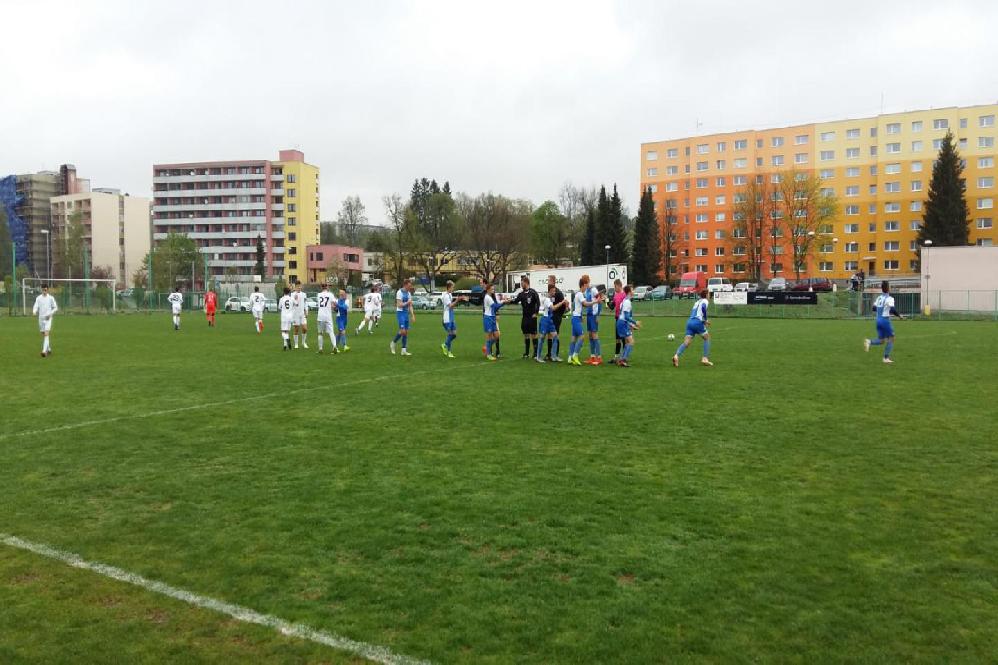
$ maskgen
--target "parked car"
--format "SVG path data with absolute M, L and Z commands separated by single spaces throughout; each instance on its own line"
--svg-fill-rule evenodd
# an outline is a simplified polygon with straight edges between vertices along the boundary
M 134 292 L 133 288 L 130 287 L 125 289 L 120 290 L 116 293 L 117 297 L 122 298 L 129 298 L 133 296 Z
M 687 297 L 692 298 L 698 297 L 700 291 L 707 288 L 707 277 L 706 272 L 692 271 L 684 273 L 681 278 L 680 284 L 674 291 L 676 297 L 681 298 Z
M 275 299 L 266 299 L 264 308 L 266 312 L 278 312 L 278 301 Z
M 318 303 L 315 297 L 307 297 L 306 302 L 308 311 L 318 310 Z
M 230 297 L 225 302 L 224 311 L 229 312 L 246 312 L 250 310 L 250 303 L 248 298 L 236 297 Z
M 785 278 L 781 277 L 774 277 L 769 283 L 766 290 L 771 291 L 787 291 L 787 282 Z
M 739 292 L 754 292 L 758 291 L 759 287 L 758 283 L 746 282 L 740 282 L 735 284 L 734 291 Z
M 667 285 L 660 285 L 651 290 L 646 297 L 653 301 L 673 299 L 673 290 Z
M 468 301 L 458 301 L 458 306 L 479 307 L 483 305 L 484 293 L 480 288 L 476 287 L 478 289 L 454 291 L 455 298 L 463 296 L 467 297 Z
M 637 286 L 633 291 L 632 296 L 632 300 L 645 300 L 648 296 L 648 294 L 652 291 L 652 287 L 648 286 Z
M 734 287 L 729 279 L 724 277 L 712 277 L 708 279 L 707 286 L 707 290 L 712 294 L 719 291 L 726 292 L 733 291 Z
M 789 290 L 794 291 L 830 292 L 833 290 L 831 281 L 827 278 L 821 277 L 815 277 L 811 278 L 804 278 L 794 283 Z
M 412 297 L 413 308 L 418 309 L 427 310 L 436 308 L 436 304 L 428 296 L 421 294 L 417 294 Z

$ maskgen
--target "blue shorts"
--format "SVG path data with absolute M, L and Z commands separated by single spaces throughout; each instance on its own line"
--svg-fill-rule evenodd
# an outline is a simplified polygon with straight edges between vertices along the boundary
M 876 318 L 876 326 L 878 338 L 882 339 L 895 336 L 895 334 L 890 320 L 885 318 Z
M 408 312 L 404 311 L 396 311 L 396 316 L 399 329 L 408 330 L 410 324 L 409 319 Z
M 539 327 L 539 332 L 541 335 L 545 335 L 557 332 L 552 319 L 548 317 L 541 317 Z
M 337 316 L 336 320 L 336 324 L 339 331 L 345 331 L 347 327 L 348 323 L 347 317 L 343 316 Z
M 495 317 L 487 316 L 483 316 L 483 328 L 485 333 L 493 333 L 498 331 L 497 321 Z
M 588 332 L 598 332 L 598 315 L 592 314 L 588 314 L 586 318 L 586 327 Z
M 581 337 L 584 333 L 581 317 L 573 316 L 572 319 L 572 337 Z
M 618 319 L 616 322 L 616 337 L 623 339 L 632 335 L 630 326 L 626 320 L 622 319 Z
M 456 331 L 456 322 L 445 322 L 442 324 L 445 331 L 452 333 Z
M 688 320 L 686 327 L 686 335 L 688 336 L 703 335 L 707 333 L 706 327 L 703 321 L 695 318 L 692 318 Z

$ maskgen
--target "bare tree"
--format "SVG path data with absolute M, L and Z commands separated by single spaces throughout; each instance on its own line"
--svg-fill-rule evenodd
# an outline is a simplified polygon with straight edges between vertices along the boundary
M 744 188 L 734 194 L 733 228 L 729 241 L 733 263 L 744 261 L 749 264 L 749 273 L 756 283 L 761 280 L 763 263 L 767 261 L 773 266 L 782 252 L 782 234 L 777 233 L 774 217 L 776 206 L 773 189 L 763 178 L 752 178 Z
M 678 247 L 678 232 L 677 227 L 678 219 L 676 214 L 677 206 L 677 201 L 671 198 L 666 200 L 662 215 L 664 222 L 664 227 L 660 236 L 662 247 L 661 253 L 665 284 L 671 283 L 676 258 L 674 254 Z
M 794 169 L 783 173 L 780 182 L 775 189 L 779 194 L 778 204 L 783 213 L 779 216 L 779 223 L 790 242 L 794 272 L 798 281 L 802 273 L 807 271 L 809 260 L 814 248 L 817 236 L 822 227 L 837 218 L 838 202 L 834 195 L 823 191 L 820 180 L 811 173 Z
M 400 285 L 404 277 L 405 269 L 405 262 L 408 252 L 407 210 L 402 198 L 398 193 L 382 196 L 389 232 L 388 244 L 390 249 L 387 253 L 391 255 L 392 271 L 396 285 Z M 387 263 L 384 270 L 388 271 Z
M 479 278 L 491 283 L 507 274 L 523 257 L 529 246 L 530 224 L 532 206 L 529 202 L 512 200 L 502 196 L 489 193 L 473 198 L 459 193 L 457 199 L 457 210 L 463 221 L 464 229 L 464 241 L 460 256 Z
M 359 196 L 348 196 L 342 202 L 341 209 L 337 215 L 337 222 L 340 232 L 348 245 L 357 246 L 360 241 L 359 232 L 362 226 L 366 225 L 368 221 L 366 214 L 365 207 Z
M 571 255 L 575 263 L 579 262 L 584 238 L 587 217 L 591 212 L 595 212 L 598 196 L 598 190 L 594 187 L 577 187 L 570 183 L 565 183 L 559 193 L 559 208 L 567 220 L 567 241 L 570 245 L 566 250 L 566 254 Z

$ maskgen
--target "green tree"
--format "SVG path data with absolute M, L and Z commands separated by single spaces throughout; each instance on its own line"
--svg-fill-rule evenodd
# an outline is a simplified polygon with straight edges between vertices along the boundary
M 499 195 L 489 193 L 473 198 L 466 195 L 458 195 L 457 212 L 461 216 L 464 232 L 460 256 L 477 277 L 491 283 L 500 278 L 504 279 L 507 273 L 523 263 L 525 253 L 529 248 L 530 223 L 533 206 L 527 201 L 515 200 Z
M 275 298 L 279 300 L 284 294 L 284 290 L 287 286 L 287 284 L 283 277 L 275 281 L 274 288 Z
M 936 246 L 960 246 L 969 244 L 969 216 L 965 195 L 966 187 L 960 155 L 955 147 L 953 133 L 947 132 L 933 168 L 932 177 L 924 210 L 923 222 L 919 230 L 918 239 L 919 247 L 928 239 Z
M 616 263 L 627 263 L 629 255 L 626 229 L 627 215 L 623 209 L 622 202 L 614 183 L 612 195 L 608 196 L 606 214 L 601 224 L 597 224 L 597 255 L 601 263 L 606 260 L 605 246 L 610 244 L 609 261 Z
M 407 231 L 407 210 L 400 195 L 395 193 L 382 198 L 388 224 L 388 236 L 389 248 L 386 253 L 390 260 L 385 267 L 385 271 L 390 273 L 395 280 L 395 285 L 401 285 L 406 271 L 405 265 L 410 255 L 410 244 Z
M 632 283 L 646 285 L 657 283 L 659 270 L 661 265 L 661 247 L 659 236 L 658 222 L 655 210 L 655 205 L 650 188 L 646 188 L 642 194 L 634 232 L 633 255 L 631 270 Z
M 256 262 L 254 270 L 255 274 L 263 278 L 265 274 L 265 255 L 262 237 L 258 235 L 256 243 Z
M 581 248 L 579 256 L 581 265 L 593 265 L 596 263 L 595 254 L 597 215 L 598 208 L 593 208 L 586 211 L 586 216 Z
M 337 224 L 333 222 L 320 222 L 319 226 L 320 236 L 320 244 L 344 244 L 338 233 Z
M 583 252 L 590 252 L 592 244 L 592 236 L 589 236 L 588 249 L 583 249 L 587 242 L 587 223 L 589 219 L 589 214 L 595 210 L 598 193 L 594 187 L 585 188 L 577 187 L 570 183 L 565 183 L 559 193 L 559 209 L 567 221 L 567 233 L 566 246 L 563 251 L 565 256 L 573 263 L 583 263 L 582 258 Z
M 204 258 L 194 241 L 185 235 L 177 233 L 169 233 L 165 239 L 158 245 L 152 253 L 152 263 L 153 289 L 160 292 L 172 290 L 179 283 L 184 284 L 193 289 L 192 273 L 195 277 L 204 273 Z M 148 253 L 142 262 L 142 270 L 148 271 L 150 256 Z
M 569 231 L 567 218 L 560 212 L 557 204 L 553 201 L 548 200 L 541 204 L 533 213 L 531 217 L 531 251 L 536 261 L 555 268 L 563 256 L 568 243 Z
M 411 192 L 406 218 L 406 228 L 409 239 L 411 256 L 432 288 L 435 288 L 437 279 L 445 265 L 454 259 L 458 251 L 458 240 L 461 236 L 461 220 L 458 214 L 447 182 L 442 188 L 434 181 L 424 178 L 415 181 Z

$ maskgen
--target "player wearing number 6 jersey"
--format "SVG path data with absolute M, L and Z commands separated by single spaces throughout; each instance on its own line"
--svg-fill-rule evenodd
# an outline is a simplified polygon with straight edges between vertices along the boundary
M 280 328 L 283 341 L 283 348 L 285 351 L 290 349 L 290 335 L 294 319 L 292 298 L 291 297 L 289 288 L 285 287 L 283 291 L 284 295 L 279 300 L 278 305 L 280 320 Z
M 325 285 L 317 296 L 317 318 L 318 340 L 318 354 L 324 354 L 324 337 L 328 335 L 334 354 L 338 351 L 334 336 L 333 321 L 333 295 Z
M 254 292 L 249 297 L 250 307 L 254 321 L 255 328 L 258 334 L 262 333 L 263 329 L 263 318 L 266 299 L 264 295 L 259 292 L 259 287 L 255 285 Z
M 709 360 L 710 336 L 707 329 L 710 324 L 708 318 L 709 292 L 705 289 L 700 292 L 700 298 L 693 307 L 687 323 L 685 338 L 678 348 L 672 359 L 673 365 L 679 367 L 679 358 L 689 346 L 696 335 L 700 335 L 703 339 L 703 354 L 700 363 L 706 366 L 713 366 L 713 363 Z
M 884 345 L 883 364 L 893 364 L 891 353 L 893 349 L 895 334 L 889 317 L 893 315 L 901 319 L 905 318 L 895 308 L 895 302 L 889 291 L 889 281 L 882 281 L 882 294 L 875 300 L 874 305 L 876 316 L 876 327 L 878 338 L 874 340 L 864 339 L 864 350 L 868 352 L 871 346 Z

